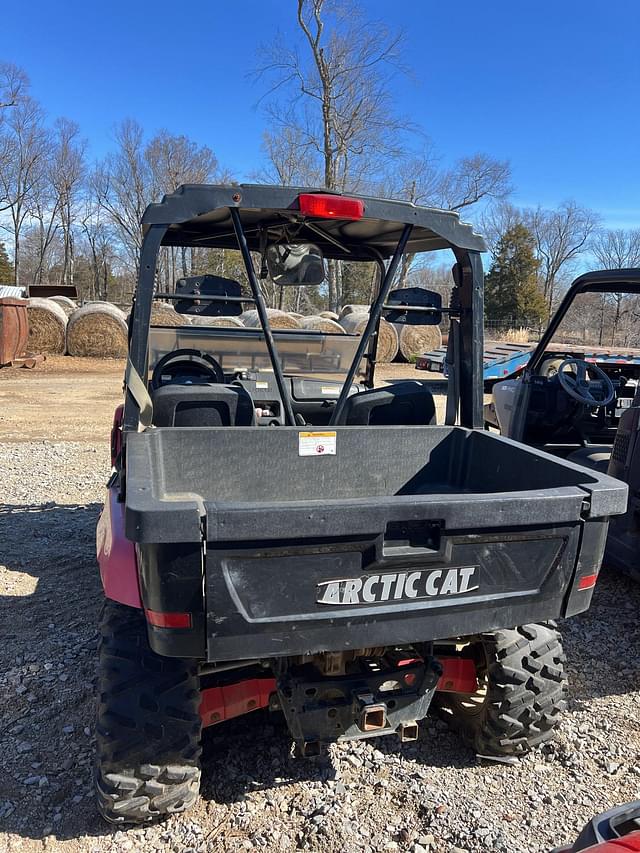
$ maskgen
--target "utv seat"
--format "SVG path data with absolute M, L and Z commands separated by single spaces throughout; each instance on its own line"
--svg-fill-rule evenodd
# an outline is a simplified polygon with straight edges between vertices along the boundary
M 253 426 L 255 422 L 255 414 L 253 402 L 249 393 L 242 386 L 212 385 L 190 385 L 174 383 L 159 388 L 153 394 L 153 424 L 158 427 L 208 427 L 231 426 Z
M 409 380 L 358 393 L 348 397 L 339 424 L 344 425 L 389 425 L 398 426 L 431 425 L 436 423 L 436 411 L 432 393 L 424 383 L 417 380 Z
M 612 451 L 611 445 L 589 445 L 573 452 L 567 457 L 567 461 L 572 462 L 606 475 Z

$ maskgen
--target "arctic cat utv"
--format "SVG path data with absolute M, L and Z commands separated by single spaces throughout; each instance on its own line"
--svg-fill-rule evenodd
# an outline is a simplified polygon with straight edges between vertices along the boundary
M 640 328 L 636 319 L 640 305 L 640 269 L 591 271 L 579 277 L 568 290 L 520 378 L 497 383 L 493 389 L 493 403 L 485 407 L 485 418 L 489 425 L 498 427 L 503 435 L 549 451 L 592 470 L 618 478 L 629 486 L 629 504 L 625 514 L 613 520 L 609 528 L 605 562 L 640 580 L 640 443 L 637 439 L 640 422 Z M 636 348 L 620 344 L 621 331 L 624 335 L 623 344 L 634 343 Z M 628 321 L 624 329 L 619 329 L 625 317 Z
M 201 728 L 262 707 L 282 711 L 299 755 L 315 755 L 331 741 L 394 734 L 412 741 L 432 701 L 479 754 L 514 756 L 550 737 L 567 690 L 560 636 L 551 620 L 588 609 L 611 515 L 624 511 L 627 489 L 615 480 L 482 430 L 483 241 L 453 213 L 387 200 L 269 186 L 184 186 L 146 210 L 139 278 L 131 320 L 124 411 L 117 414 L 112 439 L 114 469 L 98 530 L 98 553 L 105 596 L 101 626 L 96 780 L 100 812 L 111 822 L 145 822 L 191 807 L 199 793 Z M 325 259 L 377 264 L 378 284 L 366 327 L 360 336 L 271 328 L 259 276 L 282 286 L 323 287 Z M 375 388 L 376 345 L 381 316 L 405 323 L 438 323 L 448 317 L 450 346 L 446 411 L 439 425 L 428 381 L 406 380 Z M 210 275 L 182 278 L 173 291 L 157 283 L 156 266 L 162 246 L 240 250 L 248 284 Z M 449 306 L 427 290 L 416 305 L 404 291 L 391 289 L 403 254 L 451 249 L 455 284 Z M 151 328 L 152 299 L 168 300 L 199 323 Z M 254 305 L 262 328 L 217 328 L 202 317 L 238 315 L 243 305 Z

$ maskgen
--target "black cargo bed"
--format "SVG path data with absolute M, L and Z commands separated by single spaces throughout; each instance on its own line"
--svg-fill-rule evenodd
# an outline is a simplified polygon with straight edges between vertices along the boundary
M 206 538 L 205 583 L 209 659 L 253 658 L 443 638 L 552 618 L 566 613 L 575 573 L 600 564 L 609 515 L 625 511 L 626 487 L 619 482 L 490 433 L 458 427 L 337 427 L 335 455 L 299 456 L 299 428 L 157 429 L 128 436 L 127 536 L 144 548 L 163 543 L 194 543 Z

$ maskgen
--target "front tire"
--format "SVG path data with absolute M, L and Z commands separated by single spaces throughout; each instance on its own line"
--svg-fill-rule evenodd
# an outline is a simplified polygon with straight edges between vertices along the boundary
M 199 713 L 200 694 L 197 668 L 193 662 L 157 656 L 149 647 L 145 622 L 142 611 L 105 600 L 100 625 L 98 677 L 98 710 L 96 734 L 96 792 L 98 809 L 106 821 L 116 824 L 145 824 L 190 808 L 197 800 L 200 785 L 201 723 Z
M 471 695 L 437 693 L 434 702 L 440 714 L 480 756 L 520 756 L 551 738 L 559 721 L 559 716 L 566 706 L 567 682 L 561 636 L 553 623 L 524 625 L 515 629 L 483 634 L 470 644 L 477 665 L 479 690 Z

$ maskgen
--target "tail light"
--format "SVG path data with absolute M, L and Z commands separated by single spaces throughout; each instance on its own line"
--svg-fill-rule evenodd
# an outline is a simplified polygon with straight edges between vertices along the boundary
M 192 618 L 190 613 L 178 612 L 160 612 L 146 609 L 145 612 L 148 623 L 155 627 L 164 628 L 171 628 L 176 629 L 192 627 Z
M 305 193 L 299 195 L 298 199 L 300 212 L 306 216 L 331 219 L 338 219 L 359 220 L 364 216 L 364 202 L 359 199 L 320 193 Z

